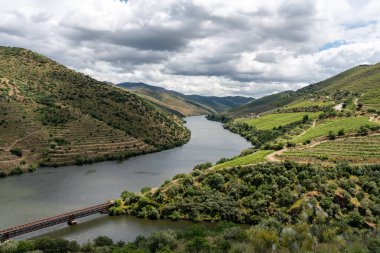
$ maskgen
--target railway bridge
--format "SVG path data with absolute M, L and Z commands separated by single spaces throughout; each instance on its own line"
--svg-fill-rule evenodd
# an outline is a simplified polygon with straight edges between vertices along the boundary
M 56 216 L 37 221 L 14 227 L 10 228 L 0 231 L 0 242 L 3 242 L 11 238 L 38 230 L 42 229 L 62 223 L 66 223 L 70 225 L 75 224 L 75 220 L 81 218 L 95 214 L 100 213 L 108 213 L 108 209 L 113 206 L 114 203 L 111 201 L 109 202 L 94 206 L 74 211 Z

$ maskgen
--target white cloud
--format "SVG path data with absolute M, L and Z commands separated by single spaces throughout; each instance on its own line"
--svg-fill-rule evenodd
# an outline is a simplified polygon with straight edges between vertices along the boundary
M 257 97 L 288 89 L 296 89 L 310 83 L 325 79 L 346 69 L 362 63 L 377 63 L 380 59 L 380 2 L 375 0 L 366 0 L 354 1 L 348 0 L 320 1 L 306 0 L 260 1 L 237 0 L 231 1 L 209 0 L 163 0 L 159 1 L 141 0 L 118 1 L 114 0 L 68 0 L 64 1 L 28 0 L 7 1 L 1 0 L 0 40 L 2 45 L 25 47 L 46 55 L 64 64 L 102 80 L 115 82 L 134 81 L 141 81 L 188 93 L 223 95 L 248 95 Z

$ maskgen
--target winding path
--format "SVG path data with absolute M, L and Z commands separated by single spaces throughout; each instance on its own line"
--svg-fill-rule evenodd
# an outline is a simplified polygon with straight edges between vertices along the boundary
M 37 133 L 41 131 L 44 128 L 40 128 L 40 129 L 36 131 L 31 133 L 24 137 L 16 140 L 9 146 L 5 149 L 5 151 L 9 151 L 18 143 L 24 140 Z
M 277 157 L 283 154 L 284 152 L 288 150 L 288 147 L 286 147 L 282 149 L 269 154 L 265 157 L 265 161 L 266 160 L 269 162 L 279 162 L 282 160 Z M 304 147 L 312 147 L 321 143 L 323 141 L 316 141 L 318 142 L 314 142 Z M 312 127 L 313 129 L 316 125 L 317 120 L 313 120 L 311 129 Z M 297 136 L 301 136 L 305 134 L 310 128 L 309 128 L 305 130 L 299 135 Z

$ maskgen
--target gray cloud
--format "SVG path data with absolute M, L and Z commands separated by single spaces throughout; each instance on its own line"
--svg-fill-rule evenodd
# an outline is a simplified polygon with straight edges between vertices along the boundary
M 378 14 L 380 10 L 380 2 L 373 0 L 363 0 L 360 4 L 347 0 L 342 0 L 338 4 L 332 1 L 293 0 L 273 1 L 164 0 L 160 1 L 136 0 L 123 1 L 113 0 L 52 1 L 34 0 L 33 4 L 27 0 L 18 0 L 17 3 L 4 0 L 0 0 L 2 21 L 0 23 L 0 40 L 5 45 L 26 47 L 44 54 L 77 70 L 82 71 L 99 79 L 113 82 L 132 81 L 142 81 L 189 93 L 225 95 L 247 95 L 256 97 L 284 90 L 295 89 L 331 76 L 345 69 L 364 62 L 374 63 L 380 60 L 380 18 Z M 319 49 L 336 41 L 346 42 L 333 48 Z

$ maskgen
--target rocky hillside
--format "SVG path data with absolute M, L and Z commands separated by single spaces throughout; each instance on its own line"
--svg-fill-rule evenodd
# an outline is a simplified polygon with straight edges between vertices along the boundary
M 17 174 L 27 170 L 31 171 L 40 165 L 49 165 L 57 166 L 69 164 L 79 164 L 93 162 L 108 159 L 123 158 L 135 155 L 174 147 L 184 143 L 190 138 L 190 133 L 183 125 L 181 120 L 160 110 L 149 102 L 136 95 L 96 80 L 77 72 L 34 52 L 19 48 L 0 47 L 0 171 L 2 175 Z

